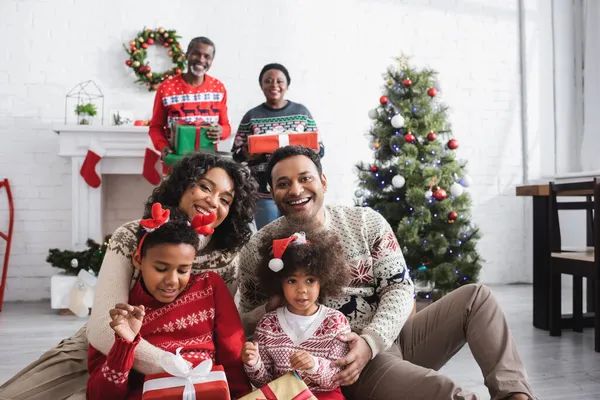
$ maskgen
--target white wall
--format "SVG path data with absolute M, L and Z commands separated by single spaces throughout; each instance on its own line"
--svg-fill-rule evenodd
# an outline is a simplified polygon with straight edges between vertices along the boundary
M 17 219 L 6 300 L 48 298 L 49 276 L 57 272 L 43 262 L 49 248 L 70 246 L 70 169 L 66 160 L 57 157 L 57 138 L 50 126 L 64 121 L 64 95 L 77 83 L 92 78 L 105 94 L 105 120 L 110 109 L 132 109 L 138 118 L 150 118 L 153 95 L 133 84 L 133 77 L 123 63 L 127 57 L 120 44 L 129 42 L 140 28 L 162 26 L 178 30 L 185 45 L 194 36 L 205 35 L 213 39 L 218 47 L 211 73 L 225 83 L 229 92 L 230 119 L 235 127 L 245 111 L 263 100 L 257 84 L 257 73 L 266 62 L 281 62 L 289 68 L 293 80 L 288 98 L 306 104 L 313 113 L 324 136 L 328 152 L 323 164 L 330 179 L 329 201 L 351 205 L 355 182 L 354 163 L 372 158 L 363 134 L 370 127 L 366 111 L 378 104 L 382 75 L 392 58 L 404 50 L 417 65 L 438 69 L 444 101 L 451 106 L 451 120 L 460 145 L 459 156 L 469 161 L 469 169 L 476 185 L 470 190 L 474 200 L 473 218 L 485 234 L 478 249 L 487 261 L 481 277 L 484 282 L 528 281 L 531 277 L 526 232 L 530 220 L 525 200 L 514 197 L 514 186 L 522 181 L 519 40 L 517 0 L 404 0 L 258 1 L 250 2 L 226 0 L 207 2 L 177 0 L 140 2 L 108 0 L 95 2 L 74 0 L 60 2 L 48 0 L 3 0 L 0 4 L 0 35 L 5 38 L 0 55 L 0 174 L 10 178 L 14 186 Z M 105 228 L 134 217 L 146 195 L 137 194 L 134 201 L 119 193 L 105 221 Z M 528 1 L 527 22 L 537 43 L 544 44 L 547 38 L 539 38 L 537 1 Z M 103 184 L 115 186 L 112 176 Z M 0 211 L 0 225 L 5 214 L 3 207 Z M 131 183 L 131 177 L 115 178 Z M 140 183 L 137 192 L 148 187 Z

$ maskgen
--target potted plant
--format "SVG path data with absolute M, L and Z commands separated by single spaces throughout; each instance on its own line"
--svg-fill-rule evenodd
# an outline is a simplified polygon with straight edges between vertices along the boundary
M 95 105 L 90 103 L 85 104 L 78 104 L 75 109 L 75 113 L 78 117 L 79 124 L 83 125 L 87 125 L 91 124 L 91 120 L 97 113 L 97 109 Z

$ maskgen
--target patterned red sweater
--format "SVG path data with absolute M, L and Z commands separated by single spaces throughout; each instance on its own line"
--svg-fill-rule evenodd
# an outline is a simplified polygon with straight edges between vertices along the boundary
M 203 84 L 197 87 L 193 87 L 187 84 L 181 74 L 163 82 L 158 88 L 155 98 L 152 118 L 149 131 L 150 136 L 155 148 L 160 151 L 169 144 L 169 127 L 173 121 L 180 119 L 192 122 L 201 119 L 209 123 L 217 123 L 222 126 L 222 134 L 221 139 L 225 139 L 230 135 L 231 131 L 227 110 L 227 94 L 224 85 L 218 80 L 206 74 Z
M 192 276 L 185 291 L 174 302 L 167 304 L 161 303 L 145 292 L 140 279 L 131 291 L 129 299 L 130 304 L 146 306 L 146 313 L 140 333 L 134 342 L 130 343 L 117 337 L 107 357 L 90 345 L 88 353 L 88 369 L 90 376 L 87 387 L 87 399 L 141 399 L 144 376 L 132 369 L 134 350 L 141 337 L 159 348 L 174 353 L 178 347 L 183 347 L 180 354 L 195 366 L 209 357 L 217 365 L 222 365 L 226 374 L 232 398 L 240 397 L 250 392 L 251 388 L 244 372 L 241 356 L 241 350 L 245 341 L 242 325 L 233 299 L 221 277 L 213 272 L 208 271 Z
M 340 335 L 350 333 L 350 326 L 345 316 L 340 312 L 321 305 L 317 317 L 304 334 L 299 335 L 291 329 L 285 318 L 283 307 L 264 315 L 258 324 L 253 338 L 258 344 L 259 360 L 254 367 L 244 366 L 249 378 L 255 386 L 260 387 L 292 370 L 289 358 L 292 354 L 300 350 L 306 351 L 312 355 L 315 362 L 315 366 L 312 371 L 297 371 L 312 392 L 316 393 L 336 390 L 340 387 L 332 383 L 332 377 L 340 371 L 339 367 L 331 366 L 332 362 L 344 357 L 348 353 L 349 349 L 347 344 L 337 339 Z

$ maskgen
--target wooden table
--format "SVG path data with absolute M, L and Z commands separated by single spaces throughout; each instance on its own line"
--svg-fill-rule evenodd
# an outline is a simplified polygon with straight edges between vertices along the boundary
M 516 196 L 533 197 L 533 325 L 537 328 L 545 330 L 549 330 L 549 267 L 550 261 L 549 238 L 549 195 L 550 191 L 549 184 L 520 185 L 516 189 Z M 558 193 L 559 196 L 580 196 L 593 195 L 592 191 L 567 191 Z M 562 321 L 564 328 L 571 328 L 572 320 L 569 315 L 563 315 Z M 593 303 L 590 291 L 590 282 L 588 281 L 587 301 L 588 307 L 588 311 L 592 311 L 588 306 Z M 584 318 L 584 326 L 592 326 L 588 318 Z M 591 245 L 589 234 L 592 232 L 588 232 L 588 245 Z

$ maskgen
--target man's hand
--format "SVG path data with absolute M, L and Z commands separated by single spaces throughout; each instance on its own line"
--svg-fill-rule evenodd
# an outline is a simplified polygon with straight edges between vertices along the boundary
M 254 367 L 257 363 L 259 358 L 258 348 L 258 344 L 251 342 L 246 342 L 242 349 L 241 357 L 244 364 L 250 367 Z
M 168 146 L 166 146 L 162 149 L 161 154 L 161 160 L 164 161 L 167 155 L 173 153 L 173 150 Z
M 265 307 L 266 312 L 270 312 L 285 305 L 284 299 L 282 296 L 278 295 L 274 295 L 272 296 L 271 296 Z
M 372 357 L 372 351 L 370 347 L 364 339 L 352 331 L 350 334 L 342 335 L 337 340 L 348 343 L 350 350 L 345 357 L 334 362 L 333 365 L 334 365 L 344 369 L 333 377 L 334 382 L 341 386 L 348 386 L 356 382 L 361 372 Z
M 210 124 L 205 126 L 203 126 L 207 129 L 206 134 L 207 138 L 216 142 L 221 138 L 222 134 L 222 126 L 221 126 L 217 124 Z
M 291 368 L 295 370 L 301 370 L 299 371 L 310 370 L 313 368 L 315 364 L 314 359 L 311 354 L 303 350 L 301 350 L 291 354 L 289 360 L 290 360 Z
M 145 307 L 142 305 L 138 307 L 122 303 L 117 303 L 115 307 L 108 312 L 112 319 L 110 325 L 117 335 L 128 342 L 133 342 L 135 338 L 140 331 L 145 313 Z

